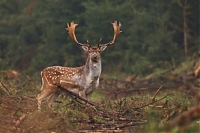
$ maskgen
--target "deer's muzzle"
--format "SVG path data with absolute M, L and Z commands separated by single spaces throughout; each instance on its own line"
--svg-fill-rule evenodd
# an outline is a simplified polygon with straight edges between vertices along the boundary
M 96 55 L 95 54 L 92 58 L 93 63 L 94 62 L 98 62 L 98 56 Z

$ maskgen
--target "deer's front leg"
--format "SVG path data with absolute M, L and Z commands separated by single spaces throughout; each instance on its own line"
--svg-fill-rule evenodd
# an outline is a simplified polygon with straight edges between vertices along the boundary
M 91 101 L 92 92 L 91 92 L 87 94 L 86 95 L 86 99 L 89 101 Z
M 93 91 L 97 89 L 99 85 L 99 77 L 96 81 L 95 79 L 91 84 L 91 87 L 88 88 L 88 91 L 86 91 L 86 99 L 89 101 L 91 101 L 91 99 Z
M 85 99 L 86 99 L 86 97 L 85 92 L 79 89 L 79 96 Z

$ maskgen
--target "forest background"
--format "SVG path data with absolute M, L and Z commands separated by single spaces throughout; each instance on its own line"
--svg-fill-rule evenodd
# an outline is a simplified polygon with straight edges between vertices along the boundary
M 192 58 L 199 53 L 199 46 L 200 42 L 199 35 L 200 26 L 199 19 L 199 0 L 0 0 L 0 70 L 14 69 L 32 75 L 36 74 L 39 75 L 41 70 L 48 66 L 58 65 L 74 67 L 83 65 L 85 61 L 83 55 L 82 49 L 71 40 L 66 30 L 66 24 L 72 21 L 79 24 L 75 31 L 79 42 L 85 43 L 87 39 L 93 45 L 97 45 L 100 38 L 103 38 L 102 43 L 107 42 L 111 40 L 113 36 L 113 31 L 111 23 L 116 20 L 122 23 L 122 32 L 118 37 L 115 44 L 106 49 L 102 54 L 103 69 L 104 73 L 117 74 L 121 73 L 130 74 L 136 73 L 140 76 L 144 76 L 161 69 L 171 68 L 190 58 Z

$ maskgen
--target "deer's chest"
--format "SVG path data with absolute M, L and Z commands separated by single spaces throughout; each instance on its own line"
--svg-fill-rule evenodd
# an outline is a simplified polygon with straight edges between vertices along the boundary
M 95 88 L 96 90 L 99 84 L 99 76 L 91 78 L 88 77 L 87 81 L 84 88 L 85 88 L 85 93 L 87 94 L 95 90 Z

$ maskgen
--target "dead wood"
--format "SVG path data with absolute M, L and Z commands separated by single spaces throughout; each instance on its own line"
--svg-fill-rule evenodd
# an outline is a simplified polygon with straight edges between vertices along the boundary
M 101 105 L 97 105 L 83 98 L 76 94 L 61 87 L 58 87 L 72 97 L 74 101 L 75 100 L 77 102 L 85 105 L 85 103 L 89 105 L 92 105 L 95 109 L 95 114 L 98 114 L 98 116 L 106 120 L 107 121 L 102 123 L 96 122 L 92 117 L 92 120 L 88 122 L 88 125 L 92 121 L 93 128 L 92 132 L 96 131 L 94 129 L 101 129 L 105 131 L 112 130 L 112 131 L 117 130 L 121 129 L 119 128 L 124 128 L 129 127 L 135 125 L 143 124 L 147 123 L 147 120 L 139 121 L 139 118 L 135 119 L 136 115 L 133 119 L 132 117 L 134 116 L 128 116 L 129 112 L 128 114 L 126 110 L 124 113 L 122 108 L 123 104 L 125 101 L 126 100 L 119 101 L 116 106 L 119 108 L 117 111 L 111 109 L 101 107 Z M 74 119 L 73 122 L 76 123 L 87 123 L 87 122 L 87 121 L 80 119 Z M 93 126 L 96 125 L 96 127 Z M 140 113 L 142 112 L 137 112 Z M 141 119 L 143 119 L 142 117 Z M 82 133 L 82 130 L 81 131 Z
M 65 92 L 70 96 L 74 99 L 72 100 L 78 101 L 76 102 L 83 104 L 81 102 L 76 99 L 78 99 L 84 102 L 85 103 L 86 103 L 92 106 L 95 106 L 96 104 L 89 101 L 81 97 L 77 94 L 70 91 L 60 86 L 56 86 L 59 88 L 64 92 Z M 73 96 L 75 97 L 72 97 Z
M 162 88 L 162 84 L 156 92 L 152 100 L 152 102 L 154 102 L 157 95 Z
M 168 73 L 176 69 L 176 66 L 174 66 L 171 68 L 166 70 L 159 75 L 162 75 Z
M 15 127 L 19 127 L 19 126 L 25 118 L 27 116 L 25 114 L 21 116 L 16 122 L 14 126 Z
M 7 131 L 12 132 L 20 132 L 21 131 L 20 128 L 12 127 L 6 125 L 5 127 L 5 125 L 1 125 L 0 128 L 0 132 L 3 133 L 6 131 L 9 132 Z
M 23 86 L 29 82 L 33 82 L 32 79 L 29 78 L 20 85 L 19 86 L 18 88 L 23 88 Z
M 22 96 L 20 97 L 24 100 L 27 100 L 32 102 L 36 102 L 37 101 L 35 97 L 26 96 Z
M 168 131 L 175 127 L 176 126 L 180 127 L 179 128 L 179 132 L 182 133 L 184 132 L 188 124 L 192 123 L 191 122 L 196 120 L 200 118 L 200 104 L 197 104 L 196 106 L 190 109 L 186 112 L 181 114 L 175 119 L 172 121 L 166 126 L 161 130 L 168 130 Z
M 168 94 L 163 97 L 159 99 L 144 105 L 139 107 L 133 108 L 134 109 L 138 109 L 143 108 L 147 106 L 153 106 L 153 104 L 164 99 L 168 96 L 172 95 L 174 94 L 170 93 Z
M 191 92 L 197 96 L 197 100 L 199 103 L 200 99 L 200 93 L 196 87 L 190 82 L 182 78 L 173 77 L 172 79 L 171 77 L 172 80 L 187 87 Z
M 10 95 L 10 93 L 7 87 L 0 81 L 1 85 L 3 86 L 6 91 L 6 94 L 9 95 Z
M 145 124 L 149 121 L 140 121 L 142 122 L 139 121 L 137 122 L 133 122 L 125 123 L 117 125 L 116 126 L 115 128 L 117 129 L 121 129 L 127 127 L 138 125 Z
M 118 129 L 114 130 L 104 129 L 99 130 L 101 129 L 97 130 L 91 130 L 93 131 L 89 130 L 79 130 L 79 133 L 105 133 L 103 132 L 110 133 L 122 133 L 125 131 L 123 130 Z

